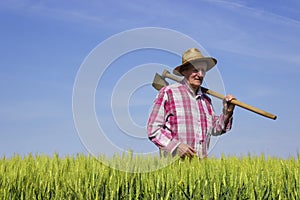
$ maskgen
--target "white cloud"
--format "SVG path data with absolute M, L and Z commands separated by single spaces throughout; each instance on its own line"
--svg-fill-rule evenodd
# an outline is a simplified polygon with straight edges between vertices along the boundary
M 216 0 L 211 0 L 207 1 L 228 9 L 234 10 L 232 11 L 236 12 L 241 13 L 245 15 L 248 15 L 252 17 L 256 17 L 256 18 L 265 20 L 276 24 L 281 23 L 294 26 L 300 26 L 300 21 L 286 16 L 282 14 L 278 14 L 274 12 L 271 12 L 265 9 L 261 9 L 248 6 L 244 3 L 241 1 L 236 1 Z M 276 5 L 276 3 L 272 3 L 272 6 Z

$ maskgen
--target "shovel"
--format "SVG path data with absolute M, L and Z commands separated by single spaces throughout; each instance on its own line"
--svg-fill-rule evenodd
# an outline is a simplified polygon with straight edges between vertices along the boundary
M 161 76 L 157 73 L 156 72 L 152 86 L 157 90 L 159 90 L 163 87 L 169 85 L 169 83 L 164 79 L 168 78 L 174 81 L 179 82 L 182 80 L 180 77 L 173 75 L 168 71 L 166 70 L 164 70 Z M 242 102 L 235 99 L 234 99 L 229 102 L 235 105 L 253 112 L 268 118 L 275 120 L 277 117 L 277 116 L 260 109 L 247 104 Z M 202 91 L 206 93 L 215 97 L 223 100 L 225 97 L 225 96 L 221 94 L 206 88 L 202 87 L 201 86 Z

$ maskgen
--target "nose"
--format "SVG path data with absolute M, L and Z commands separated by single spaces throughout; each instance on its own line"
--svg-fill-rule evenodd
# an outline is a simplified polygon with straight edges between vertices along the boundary
M 201 70 L 203 69 L 199 70 L 198 69 L 197 73 L 199 76 L 204 77 L 206 73 L 205 70 Z

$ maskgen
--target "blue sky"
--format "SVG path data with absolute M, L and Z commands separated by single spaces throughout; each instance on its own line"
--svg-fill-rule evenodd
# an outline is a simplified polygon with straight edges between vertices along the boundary
M 274 121 L 249 112 L 240 108 L 236 108 L 233 127 L 230 133 L 221 136 L 210 156 L 231 155 L 263 154 L 285 158 L 296 155 L 300 150 L 300 138 L 298 127 L 300 95 L 297 88 L 300 72 L 300 16 L 299 12 L 300 2 L 295 0 L 277 1 L 227 1 L 223 0 L 199 1 L 78 1 L 47 1 L 13 0 L 0 2 L 0 52 L 1 56 L 0 63 L 0 156 L 9 156 L 15 154 L 42 153 L 52 155 L 55 151 L 62 155 L 87 152 L 78 135 L 74 125 L 72 109 L 72 93 L 76 75 L 83 61 L 97 45 L 113 35 L 130 29 L 146 27 L 160 27 L 175 30 L 187 35 L 202 45 L 210 54 L 218 59 L 218 69 L 223 80 L 226 92 L 234 94 L 239 100 L 278 115 L 278 119 Z M 107 71 L 99 84 L 95 98 L 98 119 L 105 121 L 105 132 L 114 135 L 116 139 L 123 134 L 111 119 L 110 100 L 112 87 L 123 74 L 137 66 L 147 63 L 162 63 L 172 67 L 180 64 L 182 58 L 159 51 L 146 50 L 141 52 L 132 52 L 116 61 Z M 129 109 L 135 122 L 141 126 L 145 125 L 148 113 L 156 93 L 149 85 L 139 89 L 133 94 Z M 142 144 L 135 142 L 114 139 L 116 144 L 139 151 L 143 148 L 151 150 L 156 148 L 148 141 L 143 139 Z M 156 71 L 148 75 L 153 76 Z

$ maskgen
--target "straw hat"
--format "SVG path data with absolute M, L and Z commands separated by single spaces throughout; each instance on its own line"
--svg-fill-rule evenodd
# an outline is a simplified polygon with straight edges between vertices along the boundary
M 191 48 L 189 49 L 183 53 L 182 58 L 182 64 L 176 67 L 173 71 L 174 74 L 177 75 L 182 76 L 182 72 L 185 66 L 190 63 L 191 64 L 201 61 L 203 61 L 207 63 L 207 71 L 209 70 L 217 64 L 217 60 L 215 58 L 211 57 L 204 57 L 200 51 L 196 48 Z

